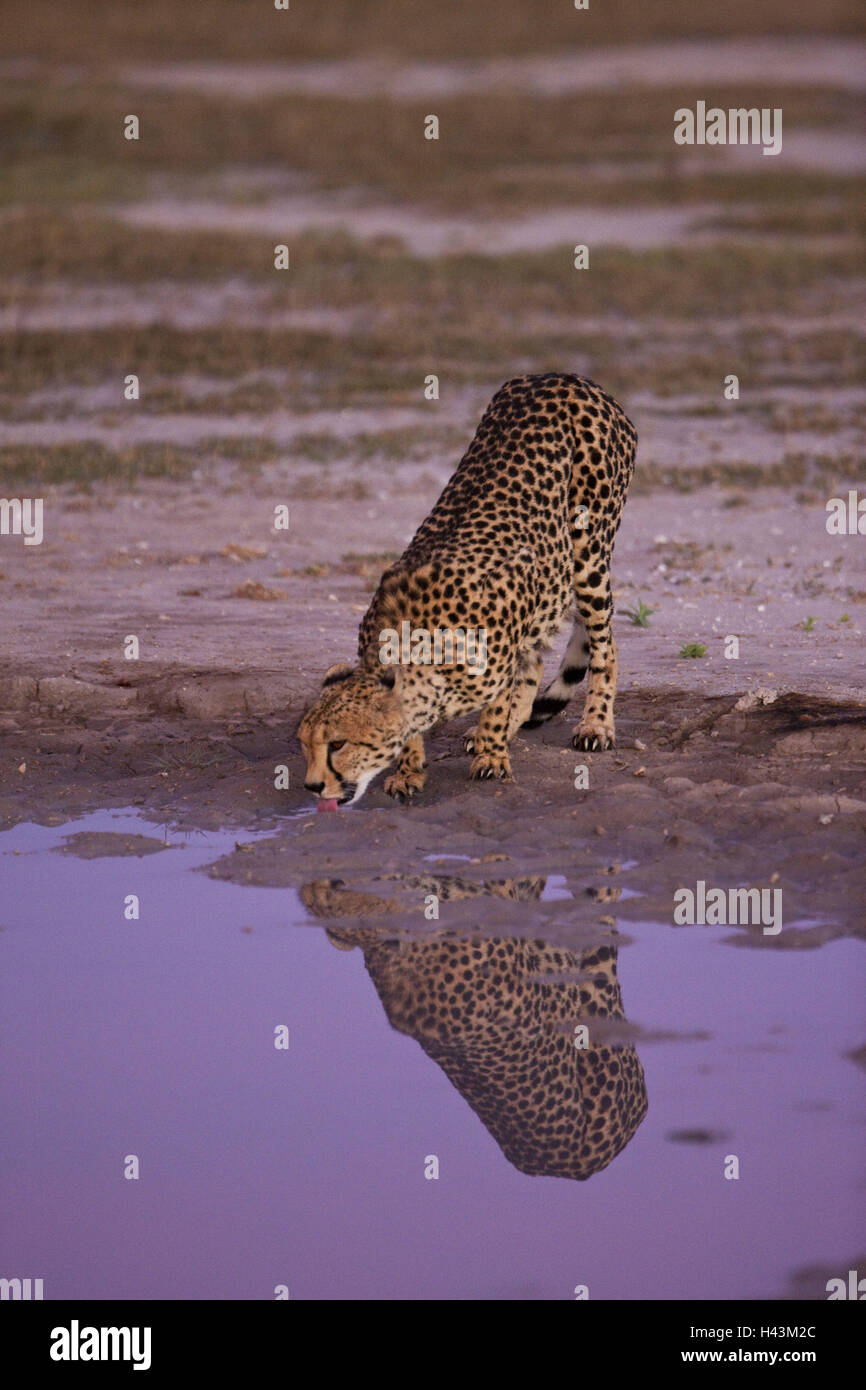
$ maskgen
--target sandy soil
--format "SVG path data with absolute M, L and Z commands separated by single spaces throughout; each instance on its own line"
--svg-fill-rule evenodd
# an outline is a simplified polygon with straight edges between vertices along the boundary
M 388 305 L 298 310 L 287 308 L 285 291 L 262 287 L 240 279 L 216 285 L 151 281 L 137 287 L 91 284 L 45 279 L 38 283 L 19 282 L 8 289 L 8 301 L 0 309 L 0 330 L 7 332 L 63 329 L 67 331 L 159 324 L 187 330 L 226 324 L 241 327 L 310 329 L 335 334 L 357 334 L 396 320 Z M 635 324 L 619 314 L 597 315 L 552 312 L 529 305 L 520 326 L 527 336 L 572 333 L 578 343 L 584 335 L 618 334 L 626 344 L 633 337 L 677 342 L 700 335 L 700 325 L 659 315 L 643 317 Z M 777 332 L 790 336 L 835 329 L 861 329 L 866 311 L 866 282 L 852 288 L 845 309 L 823 310 L 817 304 L 812 314 L 744 314 L 735 318 L 717 317 L 712 324 L 714 339 L 734 338 L 746 331 Z M 89 389 L 76 385 L 74 401 L 84 415 L 93 406 Z M 57 387 L 39 397 L 20 397 L 21 404 L 42 404 L 58 399 Z M 701 403 L 681 397 L 666 397 L 685 409 Z M 820 386 L 820 399 L 830 402 L 835 388 Z M 96 405 L 106 406 L 117 398 L 106 395 L 106 384 Z M 203 385 L 203 391 L 216 390 L 220 383 L 213 379 Z M 776 395 L 783 396 L 786 388 L 780 385 Z M 866 400 L 866 393 L 858 394 L 856 401 Z
M 393 64 L 377 59 L 296 64 L 251 64 L 195 63 L 129 66 L 122 69 L 121 80 L 132 85 L 214 91 L 237 100 L 288 92 L 361 98 L 384 94 L 395 100 L 416 101 L 420 95 L 443 97 L 504 87 L 550 95 L 641 85 L 670 87 L 687 69 L 693 81 L 709 83 L 760 82 L 773 84 L 832 85 L 858 90 L 866 89 L 866 43 L 849 39 L 791 37 L 787 39 L 747 39 L 683 40 L 519 59 L 492 59 L 476 62 Z
M 253 207 L 234 207 L 224 202 L 159 199 L 115 209 L 116 215 L 134 227 L 257 232 L 283 239 L 314 227 L 330 231 L 345 230 L 362 241 L 397 236 L 414 255 L 429 257 L 473 252 L 492 256 L 576 244 L 598 246 L 619 245 L 641 250 L 695 240 L 696 231 L 721 210 L 709 204 L 678 208 L 627 209 L 582 207 L 555 209 L 512 219 L 435 215 L 423 209 L 368 204 L 362 191 L 348 191 L 332 195 L 325 193 L 273 200 Z

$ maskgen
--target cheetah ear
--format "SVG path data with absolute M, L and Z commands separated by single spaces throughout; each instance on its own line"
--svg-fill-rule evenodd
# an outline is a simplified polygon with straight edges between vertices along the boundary
M 336 663 L 327 670 L 322 681 L 322 688 L 327 687 L 346 679 L 353 673 L 353 667 L 347 663 Z
M 393 664 L 382 665 L 377 674 L 380 684 L 386 689 L 394 691 L 399 690 L 402 681 L 403 673 L 402 669 L 399 665 Z
M 380 665 L 377 671 L 378 682 L 386 690 L 404 697 L 411 686 L 410 682 L 423 672 L 423 680 L 425 684 L 434 687 L 442 687 L 443 678 L 436 666 L 404 666 L 398 663 L 390 663 L 385 665 Z

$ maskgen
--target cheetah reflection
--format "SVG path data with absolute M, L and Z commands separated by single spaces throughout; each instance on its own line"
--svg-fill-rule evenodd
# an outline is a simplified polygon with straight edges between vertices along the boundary
M 603 944 L 578 952 L 537 940 L 475 936 L 446 931 L 421 938 L 375 926 L 327 927 L 327 936 L 338 950 L 359 947 L 392 1027 L 416 1040 L 445 1073 L 516 1168 L 524 1173 L 584 1180 L 606 1167 L 630 1140 L 648 1110 L 644 1072 L 634 1047 L 593 1043 L 593 1019 L 623 1019 L 615 946 Z M 319 918 L 354 917 L 405 910 L 398 901 L 344 888 L 339 882 L 318 881 L 300 889 L 305 907 Z M 539 898 L 546 880 L 533 878 L 482 883 L 432 876 L 401 876 L 400 885 L 447 900 L 487 894 L 522 901 Z M 588 890 L 594 898 L 610 902 L 620 896 L 619 889 Z M 588 1046 L 575 1047 L 575 1024 L 588 1026 Z

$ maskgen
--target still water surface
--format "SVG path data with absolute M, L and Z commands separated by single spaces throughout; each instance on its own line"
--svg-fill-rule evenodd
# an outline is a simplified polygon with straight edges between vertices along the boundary
M 468 971 L 474 1022 L 468 1042 L 459 1017 L 445 1038 L 412 1008 L 437 940 L 388 947 L 386 928 L 340 916 L 301 879 L 290 889 L 236 886 L 193 871 L 234 848 L 235 833 L 169 834 L 172 849 L 143 857 L 80 858 L 54 852 L 72 832 L 103 831 L 164 835 L 134 813 L 101 812 L 57 829 L 24 824 L 0 837 L 4 1144 L 1 1275 L 44 1279 L 45 1298 L 271 1299 L 280 1284 L 296 1299 L 572 1299 L 579 1284 L 595 1299 L 763 1298 L 784 1295 L 796 1270 L 815 1264 L 844 1275 L 855 1252 L 864 1144 L 862 1074 L 846 1054 L 862 1044 L 860 943 L 838 939 L 816 950 L 736 950 L 723 943 L 733 929 L 629 922 L 617 951 L 590 971 L 609 998 L 615 965 L 634 1046 L 616 1050 L 629 1072 L 628 1095 L 604 1130 L 606 1167 L 562 1152 L 582 1102 L 565 1102 L 566 1128 L 545 1142 L 508 1070 L 492 1076 L 497 1051 L 548 1040 L 530 1089 L 560 1075 L 585 955 L 559 950 L 560 978 L 543 943 L 532 957 L 520 940 L 503 967 L 488 943 Z M 567 909 L 568 890 L 554 877 L 526 893 L 529 924 L 534 896 Z M 591 1093 L 598 1053 L 581 1059 L 580 1086 Z M 124 899 L 140 898 L 140 918 L 125 920 Z M 138 1181 L 123 1178 L 128 1154 L 139 1159 Z M 729 1155 L 739 1159 L 739 1180 L 723 1176 Z M 279 1025 L 289 1029 L 288 1050 L 273 1047 Z M 438 1159 L 439 1179 L 425 1179 L 431 1155 Z M 527 1162 L 558 1176 L 521 1172 Z

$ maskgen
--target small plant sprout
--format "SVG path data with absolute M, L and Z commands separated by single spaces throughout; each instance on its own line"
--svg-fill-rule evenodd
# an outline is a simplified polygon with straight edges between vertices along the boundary
M 848 623 L 851 621 L 849 613 L 844 613 L 839 620 L 840 623 Z
M 642 599 L 638 599 L 636 608 L 624 608 L 621 610 L 624 616 L 628 617 L 632 624 L 639 627 L 645 628 L 649 625 L 648 622 L 650 615 L 657 611 L 647 606 L 643 603 Z
M 813 616 L 809 616 L 799 624 L 804 632 L 812 632 L 818 619 Z
M 700 658 L 706 655 L 706 646 L 702 644 L 691 642 L 683 645 L 679 652 L 679 658 Z

